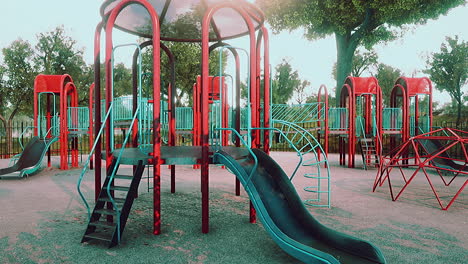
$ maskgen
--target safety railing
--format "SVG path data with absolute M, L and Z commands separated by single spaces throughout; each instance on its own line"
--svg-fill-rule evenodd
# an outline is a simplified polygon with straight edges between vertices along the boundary
M 382 126 L 383 130 L 392 131 L 398 131 L 402 129 L 402 112 L 401 108 L 383 108 L 382 115 Z
M 106 185 L 107 196 L 112 204 L 113 207 L 116 213 L 116 222 L 117 228 L 116 226 L 117 234 L 117 240 L 119 243 L 121 238 L 120 227 L 121 223 L 120 222 L 120 217 L 121 211 L 118 207 L 114 199 L 111 194 L 111 184 L 113 184 L 116 173 L 119 166 L 122 155 L 129 140 L 131 133 L 128 133 L 126 136 L 121 148 L 117 156 L 116 162 L 109 179 L 107 186 Z M 140 107 L 138 106 L 133 117 L 130 125 L 128 129 L 131 130 L 135 124 L 138 116 L 139 115 Z
M 426 133 L 430 132 L 430 117 L 426 115 L 422 115 L 424 116 L 419 116 L 418 121 L 418 126 L 423 134 Z
M 89 128 L 89 108 L 87 107 L 69 107 L 68 110 L 68 128 L 71 130 L 88 130 Z
M 112 102 L 107 112 L 103 121 L 102 120 L 102 125 L 96 137 L 87 159 L 85 163 L 84 164 L 82 171 L 78 179 L 77 184 L 77 190 L 80 197 L 83 201 L 87 210 L 88 217 L 88 221 L 91 217 L 91 213 L 89 204 L 83 194 L 81 190 L 81 186 L 84 176 L 89 169 L 89 164 L 94 153 L 98 142 L 106 125 L 106 121 L 110 118 L 113 106 Z
M 329 122 L 328 122 L 330 131 L 331 130 L 344 130 L 348 129 L 349 125 L 348 118 L 348 112 L 347 108 L 329 108 L 328 114 Z
M 45 138 L 45 136 L 49 135 L 54 137 L 59 136 L 60 132 L 60 120 L 59 113 L 57 113 L 50 117 L 50 127 L 51 128 L 47 129 L 47 117 L 45 116 L 39 116 L 38 119 L 38 136 L 41 137 Z
M 34 126 L 27 126 L 22 132 L 18 138 L 18 141 L 22 151 L 24 151 L 24 147 L 21 140 L 26 132 L 27 131 L 30 129 L 34 129 L 36 127 Z M 12 157 L 11 158 L 8 166 L 11 166 L 16 163 L 17 159 L 18 160 L 22 153 L 18 153 L 20 154 L 17 154 Z
M 120 97 L 114 98 L 114 103 L 113 101 L 114 107 L 113 114 L 113 118 L 115 122 L 122 121 L 131 120 L 133 113 L 133 97 L 129 97 L 125 96 L 127 97 Z
M 305 123 L 310 122 L 321 121 L 324 119 L 318 117 L 324 117 L 324 102 L 318 103 L 296 104 L 295 105 L 281 104 L 271 104 L 271 111 L 272 119 L 278 120 L 282 120 L 293 123 Z
M 191 107 L 176 107 L 176 114 L 175 112 L 176 118 L 176 129 L 181 130 L 192 130 L 193 128 L 193 108 Z

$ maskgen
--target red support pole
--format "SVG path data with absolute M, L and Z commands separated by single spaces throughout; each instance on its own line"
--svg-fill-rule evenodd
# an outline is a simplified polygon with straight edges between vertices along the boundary
M 208 116 L 209 112 L 208 98 L 209 60 L 209 30 L 211 18 L 215 12 L 221 8 L 231 8 L 238 12 L 244 19 L 249 30 L 250 42 L 250 69 L 254 71 L 250 77 L 250 86 L 251 95 L 256 95 L 255 87 L 256 77 L 255 71 L 256 67 L 256 56 L 254 28 L 252 21 L 249 18 L 246 13 L 241 7 L 237 6 L 230 2 L 223 2 L 212 7 L 205 13 L 202 24 L 202 86 L 201 90 L 202 94 L 202 116 Z M 208 165 L 209 151 L 208 140 L 209 126 L 208 119 L 204 118 L 202 121 L 201 131 L 202 155 L 202 165 L 201 176 L 203 180 L 202 183 L 202 232 L 206 234 L 209 230 L 209 214 L 208 201 L 209 197 L 208 188 Z M 256 104 L 256 99 L 251 96 L 252 112 L 255 116 L 252 120 L 253 127 L 255 127 L 257 118 L 258 107 Z M 253 143 L 256 141 L 253 138 Z
M 47 99 L 47 103 L 46 101 L 47 107 L 47 112 L 46 116 L 47 122 L 46 126 L 47 130 L 48 131 L 51 126 L 51 122 L 50 105 L 50 94 L 48 94 L 46 95 Z M 51 152 L 49 147 L 47 158 L 47 166 L 50 167 L 51 167 Z M 47 138 L 51 138 L 51 134 L 47 135 Z
M 106 28 L 106 58 L 105 62 L 106 70 L 106 103 L 108 108 L 112 102 L 111 61 L 113 45 L 112 40 L 112 31 L 117 17 L 122 10 L 127 6 L 131 4 L 136 4 L 140 5 L 147 10 L 150 16 L 152 24 L 153 48 L 153 104 L 154 108 L 153 113 L 153 142 L 152 162 L 154 166 L 153 175 L 154 192 L 153 201 L 154 206 L 153 233 L 160 234 L 161 221 L 160 192 L 161 160 L 161 154 L 160 149 L 161 145 L 160 130 L 160 44 L 160 30 L 158 17 L 156 12 L 149 2 L 140 0 L 123 0 L 116 5 L 112 10 L 107 21 Z M 113 156 L 110 152 L 110 121 L 107 122 L 108 127 L 106 133 L 106 155 L 107 165 L 108 167 Z
M 89 88 L 89 95 L 88 93 L 89 99 L 88 103 L 89 121 L 88 135 L 89 141 L 89 150 L 91 151 L 92 148 L 94 143 L 93 134 L 93 129 L 94 125 L 93 118 L 93 111 L 94 97 L 94 93 L 95 85 L 93 82 Z M 93 167 L 93 164 L 94 160 L 92 156 L 91 155 L 90 162 L 90 168 L 92 171 Z
M 38 79 L 40 76 L 40 75 L 36 77 L 34 85 L 34 99 L 33 104 L 34 104 L 33 108 L 34 120 L 33 122 L 34 126 L 34 134 L 35 136 L 39 136 L 38 131 L 39 133 L 38 122 L 39 115 L 38 104 L 39 104 L 38 99 L 38 91 L 35 89 L 38 89 Z
M 94 97 L 94 136 L 94 140 L 96 140 L 96 146 L 94 154 L 95 166 L 95 177 L 94 181 L 95 189 L 95 201 L 97 201 L 99 194 L 101 190 L 101 181 L 102 155 L 101 138 L 98 134 L 102 124 L 101 123 L 101 65 L 100 58 L 101 34 L 103 26 L 101 21 L 96 27 L 95 31 L 94 44 Z
M 269 37 L 268 30 L 263 26 L 261 30 L 263 38 L 262 38 L 264 46 L 264 74 L 263 81 L 264 79 L 263 91 L 264 113 L 264 127 L 269 129 L 270 125 L 270 72 L 269 49 Z M 270 150 L 270 130 L 264 130 L 264 140 L 263 144 L 265 153 L 269 154 Z M 257 52 L 260 53 L 260 51 Z
M 318 92 L 318 101 L 317 101 L 319 105 L 319 119 L 323 119 L 324 121 L 323 125 L 324 129 L 323 128 L 324 144 L 324 152 L 325 157 L 328 157 L 329 141 L 328 143 L 329 135 L 328 113 L 328 94 L 327 89 L 325 85 L 321 85 Z M 324 103 L 322 107 L 321 102 L 322 90 L 324 94 Z M 318 151 L 318 157 L 320 161 L 320 151 Z M 323 113 L 324 117 L 321 117 L 320 114 L 323 110 Z M 320 143 L 320 133 L 318 133 L 318 138 Z M 321 127 L 321 120 L 319 123 L 319 127 Z

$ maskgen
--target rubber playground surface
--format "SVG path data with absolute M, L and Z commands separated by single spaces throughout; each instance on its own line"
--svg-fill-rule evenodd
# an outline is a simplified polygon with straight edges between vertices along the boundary
M 76 191 L 76 182 L 82 169 L 58 170 L 58 161 L 54 161 L 52 168 L 45 168 L 37 174 L 21 180 L 0 180 L 0 263 L 212 263 L 300 263 L 280 249 L 269 236 L 259 222 L 252 224 L 248 223 L 249 202 L 243 190 L 240 197 L 234 195 L 234 176 L 224 169 L 214 166 L 210 168 L 210 234 L 201 234 L 200 185 L 200 173 L 189 166 L 176 166 L 176 194 L 169 193 L 169 170 L 164 165 L 162 181 L 162 235 L 152 236 L 152 191 L 148 192 L 146 178 L 141 181 L 139 197 L 134 204 L 120 245 L 110 249 L 103 243 L 79 243 L 86 227 L 86 211 Z M 418 174 L 397 202 L 392 202 L 387 184 L 371 192 L 377 170 L 373 169 L 366 171 L 360 168 L 360 159 L 356 158 L 356 170 L 338 166 L 338 156 L 333 154 L 329 158 L 331 166 L 332 208 L 310 208 L 311 214 L 328 227 L 369 241 L 380 248 L 389 263 L 466 263 L 468 256 L 468 233 L 466 229 L 468 218 L 468 205 L 466 193 L 462 193 L 448 211 L 441 210 L 425 177 Z M 294 169 L 297 160 L 294 153 L 273 152 L 272 155 L 288 174 Z M 466 179 L 460 176 L 450 187 L 435 185 L 445 204 Z M 310 184 L 310 179 L 305 178 L 299 173 L 292 181 L 303 198 L 312 198 L 301 189 Z M 93 196 L 93 172 L 89 171 L 85 181 L 84 192 L 90 201 Z M 431 179 L 435 184 L 439 176 L 431 172 Z M 9 160 L 0 160 L 0 167 L 6 167 Z M 397 176 L 391 183 L 398 187 Z M 130 170 L 131 166 L 121 167 Z

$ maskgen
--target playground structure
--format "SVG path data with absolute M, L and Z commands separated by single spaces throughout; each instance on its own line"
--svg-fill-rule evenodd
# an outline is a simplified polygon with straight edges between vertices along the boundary
M 388 135 L 390 139 L 390 145 L 395 146 L 400 142 L 405 142 L 411 137 L 420 134 L 430 132 L 432 128 L 432 83 L 427 77 L 417 78 L 400 77 L 396 81 L 391 93 L 390 107 L 383 108 L 382 92 L 377 80 L 373 77 L 349 77 L 345 80 L 340 95 L 339 107 L 329 107 L 326 89 L 320 88 L 318 95 L 319 104 L 323 97 L 324 104 L 319 106 L 324 107 L 323 118 L 319 118 L 319 125 L 320 130 L 318 134 L 319 139 L 323 136 L 325 154 L 328 154 L 329 136 L 337 135 L 339 139 L 340 165 L 347 165 L 351 168 L 355 168 L 356 145 L 359 145 L 363 163 L 365 169 L 372 167 L 378 167 L 384 146 L 383 136 Z
M 447 210 L 454 203 L 456 199 L 468 184 L 468 180 L 463 177 L 468 175 L 468 132 L 447 128 L 442 128 L 412 137 L 383 157 L 383 160 L 375 179 L 373 190 L 387 182 L 389 187 L 392 200 L 395 201 L 399 198 L 413 180 L 419 175 L 423 174 L 427 180 L 442 210 Z M 429 174 L 428 169 L 435 169 L 444 186 L 448 186 L 453 185 L 454 181 L 461 178 L 461 186 L 445 206 Z M 463 154 L 463 158 L 452 158 L 449 152 L 456 147 L 460 148 Z M 399 186 L 395 194 L 395 185 Z
M 34 87 L 34 125 L 31 127 L 26 127 L 22 133 L 23 134 L 32 129 L 34 136 L 20 154 L 14 156 L 10 162 L 11 167 L 0 170 L 0 175 L 5 176 L 22 177 L 34 173 L 39 169 L 44 156 L 47 154 L 47 166 L 51 167 L 51 155 L 50 146 L 55 142 L 59 142 L 60 169 L 67 170 L 70 166 L 74 168 L 78 167 L 78 142 L 80 135 L 90 133 L 89 126 L 90 119 L 88 107 L 78 107 L 78 98 L 77 89 L 69 75 L 46 75 L 40 74 L 35 78 Z
M 201 174 L 201 198 L 202 233 L 209 232 L 209 188 L 209 164 L 222 164 L 229 168 L 244 187 L 252 202 L 250 221 L 254 222 L 257 215 L 261 218 L 265 228 L 279 246 L 293 256 L 306 263 L 340 263 L 336 258 L 357 262 L 386 263 L 378 248 L 367 242 L 337 232 L 322 225 L 310 215 L 290 182 L 294 174 L 288 177 L 268 155 L 270 134 L 273 129 L 296 149 L 301 162 L 297 165 L 312 168 L 327 164 L 326 159 L 319 161 L 317 150 L 322 148 L 317 140 L 307 131 L 290 122 L 277 120 L 284 130 L 271 126 L 268 45 L 268 32 L 263 25 L 263 13 L 251 4 L 243 1 L 223 1 L 207 2 L 122 0 L 124 1 L 105 1 L 100 11 L 104 21 L 97 26 L 95 38 L 95 88 L 94 92 L 95 132 L 92 154 L 94 155 L 96 188 L 94 209 L 90 208 L 80 189 L 80 185 L 87 168 L 87 163 L 78 183 L 78 191 L 87 206 L 89 221 L 82 241 L 97 240 L 107 241 L 112 246 L 119 244 L 144 169 L 151 169 L 153 174 L 153 234 L 161 234 L 161 198 L 160 185 L 162 165 L 171 165 L 171 191 L 175 191 L 175 165 L 199 165 Z M 161 111 L 160 49 L 171 58 L 171 53 L 160 40 L 201 42 L 202 52 L 201 60 L 202 70 L 195 87 L 194 110 L 194 138 L 192 146 L 176 146 L 174 140 L 176 133 L 176 113 L 174 105 L 175 77 L 173 73 L 168 86 L 167 118 L 168 136 L 167 145 L 163 145 L 161 133 L 164 115 Z M 116 106 L 113 94 L 112 68 L 114 51 L 118 46 L 113 45 L 112 33 L 114 26 L 137 36 L 151 39 L 145 45 L 152 45 L 152 96 L 144 103 L 141 85 L 141 51 L 145 46 L 138 44 L 129 44 L 135 46 L 133 73 L 133 115 L 124 141 L 118 148 L 114 141 L 114 113 Z M 237 103 L 231 106 L 234 118 L 229 123 L 229 112 L 223 82 L 222 69 L 218 76 L 209 77 L 209 51 L 215 48 L 226 49 L 232 53 L 236 61 L 235 101 L 240 102 L 239 51 L 247 54 L 248 66 L 248 79 L 247 120 L 244 135 L 241 130 L 241 104 Z M 105 49 L 105 88 L 106 98 L 104 119 L 101 115 L 100 52 L 101 31 L 105 28 Z M 225 44 L 225 40 L 244 35 L 249 36 L 249 49 L 245 50 Z M 122 175 L 117 173 L 121 164 L 134 165 L 133 175 Z M 106 179 L 101 187 L 101 157 L 106 159 Z M 183 23 L 184 27 L 194 29 L 181 32 L 169 30 L 177 27 L 178 23 Z M 330 194 L 329 190 L 321 190 L 319 185 L 309 189 L 318 194 Z M 194 27 L 186 22 L 187 17 L 200 22 L 201 28 Z M 320 172 L 315 171 L 305 175 L 313 179 L 321 180 Z M 316 243 L 321 245 L 321 251 L 313 248 Z M 101 146 L 103 134 L 105 139 L 103 153 Z M 298 142 L 308 142 L 299 148 Z M 215 84 L 219 80 L 219 94 Z M 152 105 L 152 111 L 147 107 L 148 103 Z M 231 134 L 231 141 L 225 139 Z
M 60 168 L 64 170 L 68 169 L 68 151 L 70 146 L 71 160 L 71 167 L 78 167 L 78 158 L 77 139 L 76 134 L 82 126 L 88 128 L 88 119 L 83 122 L 79 123 L 78 117 L 84 114 L 80 112 L 85 110 L 85 114 L 88 118 L 88 108 L 78 108 L 78 100 L 77 89 L 69 75 L 38 75 L 35 80 L 34 89 L 34 135 L 47 138 L 57 137 L 60 144 Z M 48 166 L 50 166 L 50 151 L 48 157 Z M 55 97 L 59 98 L 58 103 Z
M 400 77 L 396 81 L 392 90 L 390 100 L 390 108 L 383 109 L 384 119 L 384 123 L 383 132 L 391 135 L 391 145 L 396 146 L 396 135 L 400 135 L 401 142 L 406 142 L 411 137 L 430 132 L 432 128 L 432 82 L 427 77 L 417 78 Z
M 359 143 L 363 159 L 363 163 L 366 168 L 373 163 L 378 163 L 378 157 L 381 150 L 381 137 L 382 133 L 381 126 L 382 93 L 376 77 L 347 77 L 340 93 L 340 108 L 328 112 L 334 114 L 334 111 L 340 111 L 335 115 L 339 116 L 340 124 L 343 124 L 343 111 L 347 117 L 347 124 L 338 126 L 341 128 L 328 132 L 340 135 L 339 142 L 340 165 L 346 165 L 346 145 L 347 145 L 348 163 L 348 167 L 354 168 L 355 164 L 356 143 Z M 347 144 L 345 145 L 345 140 L 347 140 Z

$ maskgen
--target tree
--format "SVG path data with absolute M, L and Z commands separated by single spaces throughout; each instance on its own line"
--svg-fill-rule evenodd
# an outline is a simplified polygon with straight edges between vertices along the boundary
M 456 126 L 458 127 L 460 123 L 462 110 L 464 93 L 462 89 L 467 84 L 468 70 L 468 42 L 464 41 L 459 42 L 458 36 L 453 37 L 455 38 L 446 37 L 446 43 L 442 43 L 440 50 L 440 52 L 434 53 L 427 60 L 427 68 L 423 71 L 430 75 L 430 79 L 435 83 L 435 88 L 441 91 L 445 91 L 449 93 L 452 99 L 453 103 L 457 105 L 457 113 Z
M 73 79 L 75 84 L 80 91 L 79 96 L 80 103 L 87 103 L 88 89 L 93 80 L 92 67 L 86 65 L 83 56 L 83 49 L 78 48 L 76 40 L 73 39 L 67 35 L 62 25 L 53 30 L 45 33 L 41 33 L 37 35 L 38 44 L 34 47 L 36 51 L 35 62 L 42 74 L 52 74 L 56 75 L 69 74 Z
M 306 93 L 306 88 L 310 86 L 311 84 L 309 81 L 305 80 L 303 80 L 299 85 L 294 88 L 295 101 L 299 104 L 300 104 L 306 103 L 307 99 L 312 95 Z
M 337 52 L 337 87 L 341 87 L 345 79 L 351 72 L 353 58 L 356 48 L 362 45 L 369 49 L 375 44 L 396 39 L 401 32 L 404 25 L 411 24 L 423 24 L 429 19 L 436 19 L 440 14 L 445 14 L 452 8 L 465 3 L 465 0 L 418 0 L 396 1 L 364 0 L 345 0 L 341 1 L 321 0 L 300 1 L 296 0 L 258 0 L 256 1 L 265 12 L 268 20 L 275 32 L 287 29 L 292 30 L 299 28 L 305 28 L 305 37 L 311 40 L 322 38 L 332 34 L 335 36 Z M 338 99 L 340 89 L 336 89 L 336 94 Z
M 370 72 L 370 68 L 376 65 L 378 60 L 378 56 L 375 51 L 371 50 L 372 51 L 366 51 L 362 53 L 359 49 L 356 54 L 354 56 L 352 61 L 351 76 L 358 77 L 360 77 L 366 70 Z M 337 63 L 335 63 L 333 67 L 332 73 L 334 77 L 335 80 L 337 80 Z
M 31 107 L 30 101 L 31 103 L 33 100 L 33 87 L 34 79 L 37 74 L 36 68 L 33 63 L 34 53 L 32 48 L 28 42 L 20 39 L 15 41 L 8 47 L 1 49 L 4 57 L 4 66 L 0 69 L 3 73 L 2 82 L 0 85 L 1 104 L 0 111 L 0 119 L 5 128 L 7 136 L 7 153 L 12 153 L 12 121 L 16 114 Z
M 5 110 L 7 106 L 7 97 L 8 99 L 7 91 L 6 86 L 5 88 L 6 83 L 4 80 L 4 76 L 6 72 L 6 69 L 4 65 L 0 64 L 0 113 L 4 113 Z
M 123 63 L 118 63 L 114 65 L 113 73 L 114 81 L 114 97 L 117 97 L 125 95 L 132 95 L 133 86 L 132 81 L 132 73 L 131 69 L 127 68 L 126 67 Z
M 272 103 L 277 104 L 282 104 L 286 103 L 292 96 L 295 88 L 301 84 L 301 80 L 299 78 L 298 72 L 293 70 L 290 64 L 283 58 L 282 62 L 275 67 L 275 74 L 274 79 L 272 82 Z
M 377 66 L 375 77 L 376 77 L 382 90 L 383 97 L 383 101 L 384 105 L 389 106 L 390 104 L 390 96 L 395 82 L 402 74 L 400 70 L 392 67 L 388 65 L 381 63 Z

